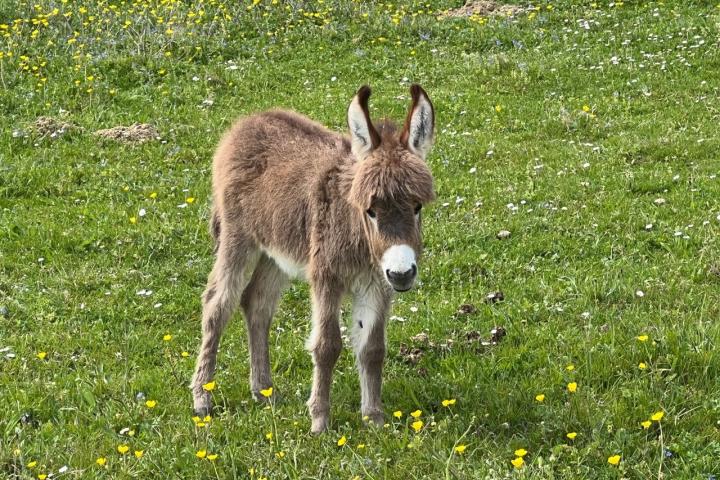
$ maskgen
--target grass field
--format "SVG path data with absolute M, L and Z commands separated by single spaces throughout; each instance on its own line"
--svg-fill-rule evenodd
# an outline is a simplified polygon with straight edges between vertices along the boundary
M 258 2 L 150 0 L 8 1 L 0 7 L 0 478 L 323 478 L 713 479 L 720 475 L 720 114 L 720 4 L 697 1 L 540 2 L 512 17 L 487 15 L 453 18 L 440 15 L 463 2 Z M 271 353 L 278 400 L 271 410 L 250 400 L 244 321 L 237 315 L 222 341 L 214 397 L 219 406 L 210 422 L 192 418 L 189 384 L 200 335 L 200 296 L 213 261 L 208 226 L 211 154 L 221 134 L 237 116 L 275 106 L 295 109 L 342 132 L 347 104 L 360 84 L 373 85 L 371 108 L 377 117 L 404 118 L 411 82 L 421 83 L 436 104 L 438 136 L 430 159 L 439 199 L 424 211 L 425 253 L 419 288 L 396 299 L 389 328 L 384 392 L 387 426 L 366 429 L 359 414 L 359 388 L 351 351 L 343 351 L 334 377 L 331 430 L 311 437 L 306 407 L 312 364 L 302 344 L 309 333 L 308 287 L 297 283 L 287 291 L 271 331 Z M 154 125 L 158 136 L 142 144 L 99 138 L 93 131 L 139 122 Z M 497 345 L 485 345 L 497 325 L 508 333 Z M 500 290 L 505 301 L 486 302 L 486 294 Z M 413 429 L 415 409 L 423 426 Z

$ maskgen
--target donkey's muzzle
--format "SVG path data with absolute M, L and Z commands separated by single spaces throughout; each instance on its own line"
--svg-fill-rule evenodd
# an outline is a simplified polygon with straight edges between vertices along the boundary
M 417 273 L 417 268 L 415 264 L 412 264 L 410 269 L 403 272 L 398 272 L 387 269 L 385 272 L 388 281 L 395 290 L 401 292 L 410 290 L 413 286 Z

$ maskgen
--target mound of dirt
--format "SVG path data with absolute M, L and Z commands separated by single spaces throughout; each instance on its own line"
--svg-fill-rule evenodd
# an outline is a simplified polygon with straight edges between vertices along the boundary
M 156 128 L 149 124 L 141 124 L 137 123 L 130 126 L 118 126 L 107 129 L 99 130 L 93 133 L 100 137 L 117 141 L 124 143 L 143 143 L 158 138 L 159 134 Z
M 468 0 L 464 6 L 450 10 L 444 15 L 448 17 L 465 17 L 473 15 L 484 16 L 513 16 L 524 11 L 524 8 L 517 5 L 503 4 L 490 0 Z
M 47 137 L 56 138 L 74 130 L 79 130 L 79 126 L 50 117 L 42 116 L 30 125 L 30 129 L 35 133 L 43 137 Z

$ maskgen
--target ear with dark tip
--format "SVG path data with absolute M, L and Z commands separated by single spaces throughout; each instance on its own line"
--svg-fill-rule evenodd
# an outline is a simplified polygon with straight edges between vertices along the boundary
M 358 160 L 363 160 L 366 156 L 380 145 L 381 139 L 370 118 L 368 107 L 368 103 L 371 92 L 370 86 L 362 86 L 354 97 L 349 106 L 347 115 L 351 138 L 352 152 Z
M 434 124 L 435 118 L 433 106 L 426 92 L 418 84 L 413 84 L 410 89 L 412 98 L 412 103 L 406 119 L 406 121 L 400 136 L 400 141 L 402 145 L 421 158 L 425 159 L 431 148 L 434 140 Z

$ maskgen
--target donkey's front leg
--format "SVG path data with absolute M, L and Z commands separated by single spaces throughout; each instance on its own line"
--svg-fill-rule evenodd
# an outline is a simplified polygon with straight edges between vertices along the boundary
M 342 343 L 339 322 L 339 314 L 343 291 L 337 282 L 327 281 L 312 281 L 312 301 L 313 305 L 312 332 L 307 344 L 308 349 L 312 355 L 314 366 L 312 392 L 307 403 L 310 413 L 312 422 L 311 431 L 316 434 L 326 430 L 329 422 L 330 400 L 329 401 L 333 369 L 342 349 Z
M 361 394 L 361 414 L 377 425 L 383 425 L 384 419 L 381 397 L 382 372 L 386 348 L 385 341 L 385 330 L 387 313 L 390 305 L 391 295 L 384 286 L 373 284 L 354 293 L 353 308 L 352 342 L 355 353 L 360 380 Z

